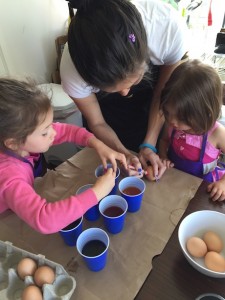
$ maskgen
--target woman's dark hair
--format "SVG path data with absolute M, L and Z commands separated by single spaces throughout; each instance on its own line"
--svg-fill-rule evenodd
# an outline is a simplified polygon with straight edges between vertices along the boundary
M 138 70 L 143 62 L 149 63 L 149 57 L 146 33 L 142 21 L 141 15 L 133 4 L 127 0 L 80 0 L 73 3 L 78 9 L 70 24 L 68 34 L 68 45 L 71 58 L 77 70 L 81 76 L 88 84 L 101 89 L 111 86 L 124 79 L 129 75 Z
M 51 107 L 51 101 L 46 94 L 39 89 L 35 83 L 29 79 L 26 81 L 20 81 L 13 79 L 0 78 L 0 150 L 4 150 L 5 148 L 4 142 L 8 139 L 14 139 L 18 144 L 25 143 L 27 136 L 31 134 L 36 128 L 38 124 L 43 121 L 47 113 Z
M 192 128 L 197 134 L 201 134 L 205 133 L 211 129 L 216 121 L 220 117 L 222 102 L 222 83 L 218 74 L 214 68 L 195 59 L 180 64 L 174 71 L 162 91 L 160 107 L 164 114 L 165 118 L 167 118 L 167 112 L 166 108 L 169 107 L 173 109 L 174 113 L 178 120 L 183 122 Z

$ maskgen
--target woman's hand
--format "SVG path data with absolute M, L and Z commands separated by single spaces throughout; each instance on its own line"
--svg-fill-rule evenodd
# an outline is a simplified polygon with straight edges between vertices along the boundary
M 139 153 L 139 158 L 142 165 L 144 169 L 147 169 L 147 167 L 149 163 L 152 165 L 154 173 L 154 176 L 159 179 L 159 177 L 160 179 L 165 171 L 165 167 L 164 164 L 161 160 L 158 155 L 154 153 L 151 149 L 147 148 L 142 148 Z
M 116 173 L 112 168 L 108 168 L 106 172 L 102 176 L 98 177 L 97 181 L 96 182 L 93 186 L 92 188 L 98 200 L 99 201 L 110 193 L 113 188 L 115 184 L 115 181 Z
M 143 169 L 138 157 L 131 153 L 126 157 L 127 159 L 127 166 L 128 164 L 127 175 L 130 176 L 135 176 L 140 178 L 143 177 L 144 173 Z
M 98 154 L 100 158 L 105 169 L 107 169 L 107 164 L 109 161 L 112 165 L 113 171 L 116 172 L 117 168 L 117 160 L 121 163 L 126 170 L 127 170 L 127 163 L 125 155 L 116 151 L 112 149 L 96 138 L 95 137 L 91 137 L 88 142 L 89 146 L 94 148 Z

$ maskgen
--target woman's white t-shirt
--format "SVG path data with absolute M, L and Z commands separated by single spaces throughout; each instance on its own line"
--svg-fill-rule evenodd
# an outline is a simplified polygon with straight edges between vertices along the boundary
M 187 51 L 188 47 L 187 34 L 187 29 L 185 21 L 171 5 L 164 3 L 159 0 L 133 0 L 132 2 L 136 7 L 140 13 L 146 30 L 148 43 L 150 60 L 155 65 L 170 65 L 179 61 Z M 68 48 L 66 43 L 62 56 L 60 67 L 61 85 L 62 83 L 63 88 L 67 94 L 74 98 L 83 98 L 88 97 L 91 93 L 95 93 L 99 91 L 99 89 L 88 85 L 82 78 L 77 71 L 71 59 Z

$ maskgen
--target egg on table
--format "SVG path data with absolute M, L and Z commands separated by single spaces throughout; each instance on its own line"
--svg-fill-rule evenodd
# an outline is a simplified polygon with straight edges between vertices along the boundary
M 36 261 L 30 258 L 26 257 L 22 259 L 21 259 L 18 264 L 17 267 L 17 272 L 19 276 L 22 280 L 24 280 L 26 276 L 33 276 L 38 266 L 37 265 Z

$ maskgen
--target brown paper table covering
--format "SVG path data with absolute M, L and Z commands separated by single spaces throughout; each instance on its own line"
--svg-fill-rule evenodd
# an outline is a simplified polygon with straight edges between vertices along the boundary
M 0 239 L 4 241 L 10 241 L 16 246 L 37 254 L 43 254 L 46 258 L 61 264 L 69 274 L 75 277 L 77 286 L 71 299 L 82 300 L 111 300 L 131 300 L 135 297 L 145 280 L 152 267 L 152 258 L 161 253 L 190 200 L 194 195 L 202 180 L 174 169 L 169 169 L 158 183 L 148 181 L 144 179 L 146 183 L 146 189 L 140 211 L 135 213 L 127 213 L 124 231 L 116 235 L 109 234 L 110 242 L 107 265 L 104 270 L 95 273 L 88 270 L 82 259 L 78 254 L 75 247 L 66 246 L 59 234 L 43 235 L 34 231 L 14 214 L 10 212 L 6 212 L 0 215 Z M 86 148 L 56 168 L 56 171 L 50 171 L 42 178 L 38 178 L 35 182 L 35 190 L 50 201 L 56 201 L 74 193 L 82 185 L 95 182 L 94 170 L 101 162 L 94 150 Z M 104 229 L 102 219 L 94 222 L 84 220 L 84 229 L 91 227 L 100 227 Z

